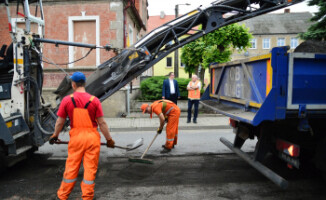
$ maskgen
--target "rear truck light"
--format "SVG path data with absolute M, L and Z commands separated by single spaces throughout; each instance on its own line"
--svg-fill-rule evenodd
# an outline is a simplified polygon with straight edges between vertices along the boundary
M 294 167 L 299 168 L 299 161 L 300 149 L 299 145 L 294 144 L 280 139 L 277 139 L 276 144 L 276 148 L 279 152 L 279 157 L 283 160 L 287 162 L 288 164 L 287 163 L 288 168 L 292 169 Z
M 229 119 L 229 123 L 231 127 L 236 128 L 237 128 L 238 124 L 238 122 L 237 121 L 230 118 Z
M 292 157 L 298 157 L 300 153 L 300 147 L 298 145 L 290 143 L 280 139 L 277 139 L 276 146 L 277 150 L 286 154 Z

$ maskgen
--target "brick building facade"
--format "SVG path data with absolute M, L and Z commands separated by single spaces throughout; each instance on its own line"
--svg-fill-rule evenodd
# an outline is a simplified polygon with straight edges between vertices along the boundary
M 43 0 L 44 13 L 45 17 L 45 38 L 76 42 L 80 42 L 101 45 L 109 44 L 115 47 L 122 48 L 131 45 L 145 35 L 148 15 L 147 8 L 148 5 L 147 0 L 90 0 L 86 1 L 78 0 Z M 43 48 L 43 53 L 45 57 L 58 64 L 71 62 L 86 55 L 89 49 L 60 45 L 57 47 L 52 44 L 45 44 Z M 79 70 L 84 72 L 88 75 L 93 72 L 96 66 L 114 56 L 115 52 L 96 49 L 91 52 L 88 57 L 78 62 L 67 65 L 59 65 L 69 73 Z M 52 65 L 44 63 L 44 88 L 56 88 L 65 75 L 56 67 Z M 10 44 L 11 40 L 8 30 L 8 24 L 6 10 L 2 4 L 0 7 L 0 44 Z M 12 22 L 13 26 L 23 27 L 23 20 L 21 16 L 12 15 L 13 20 Z M 16 14 L 16 4 L 13 4 L 11 8 L 12 13 Z M 32 4 L 30 11 L 35 10 Z

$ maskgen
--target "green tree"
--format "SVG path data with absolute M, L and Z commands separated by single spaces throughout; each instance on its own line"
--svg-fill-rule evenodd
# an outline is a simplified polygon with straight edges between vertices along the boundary
M 185 64 L 185 69 L 184 67 L 185 72 L 189 74 L 189 78 L 191 78 L 191 74 L 192 74 L 198 71 L 198 67 L 202 62 L 202 55 L 204 54 L 205 48 L 205 43 L 203 42 L 203 38 L 200 38 L 195 41 L 190 43 L 189 43 L 182 48 L 181 51 L 181 59 L 184 64 Z
M 301 39 L 308 40 L 312 40 L 325 41 L 326 39 L 326 1 L 324 0 L 309 0 L 308 5 L 311 6 L 319 6 L 319 10 L 311 19 L 312 22 L 316 22 L 308 28 L 307 32 L 303 33 L 302 33 L 299 35 Z
M 210 63 L 215 62 L 223 63 L 231 60 L 231 56 L 234 49 L 236 49 L 240 52 L 250 47 L 250 40 L 252 36 L 249 31 L 244 25 L 233 24 L 221 28 L 202 37 L 184 46 L 181 51 L 181 59 L 185 66 L 185 71 L 190 74 L 198 72 L 198 67 L 201 66 L 201 68 L 199 76 L 202 81 L 205 73 L 205 69 L 209 68 Z

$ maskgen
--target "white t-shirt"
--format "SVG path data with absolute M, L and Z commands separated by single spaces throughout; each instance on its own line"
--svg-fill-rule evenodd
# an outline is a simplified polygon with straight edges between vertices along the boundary
M 197 86 L 199 87 L 199 91 L 201 88 L 201 83 L 200 80 Z M 188 89 L 190 86 L 190 82 L 189 82 L 187 86 Z M 193 83 L 193 87 L 196 82 L 193 82 L 191 81 Z
M 175 94 L 175 90 L 174 81 L 170 79 L 169 78 L 170 86 L 170 92 L 171 94 Z

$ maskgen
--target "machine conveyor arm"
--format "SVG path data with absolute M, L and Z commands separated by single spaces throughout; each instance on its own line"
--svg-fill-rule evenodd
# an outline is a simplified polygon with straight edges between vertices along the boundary
M 88 79 L 86 87 L 87 91 L 95 95 L 103 101 L 138 76 L 151 67 L 160 60 L 178 48 L 224 26 L 244 20 L 291 5 L 304 1 L 302 0 L 227 0 L 223 1 L 216 1 L 206 6 L 202 6 L 159 27 L 150 32 L 134 45 L 128 49 L 123 50 L 120 54 L 101 64 L 98 68 Z M 201 31 L 195 28 L 201 25 Z M 68 95 L 64 93 L 61 97 Z

